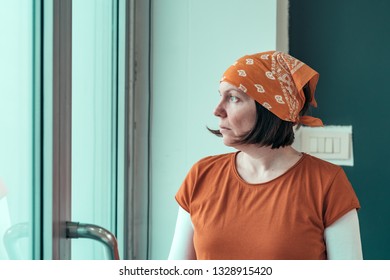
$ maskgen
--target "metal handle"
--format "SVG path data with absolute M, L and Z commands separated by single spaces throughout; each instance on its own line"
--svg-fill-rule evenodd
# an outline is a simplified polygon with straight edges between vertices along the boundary
M 10 259 L 13 260 L 22 259 L 18 245 L 17 241 L 22 238 L 28 238 L 31 229 L 29 224 L 27 223 L 20 223 L 12 226 L 5 231 L 3 238 L 4 246 Z
M 93 239 L 99 241 L 105 245 L 109 252 L 111 259 L 116 260 L 120 260 L 118 249 L 117 241 L 114 235 L 109 231 L 99 226 L 91 224 L 83 224 L 76 222 L 66 222 L 66 234 L 67 238 L 86 238 Z

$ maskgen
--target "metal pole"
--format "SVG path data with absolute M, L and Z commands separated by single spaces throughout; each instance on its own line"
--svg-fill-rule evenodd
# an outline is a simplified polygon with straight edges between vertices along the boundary
M 71 135 L 72 91 L 72 0 L 54 0 L 53 5 L 53 110 L 53 213 L 53 259 L 71 259 L 71 251 L 70 240 L 66 238 L 66 221 L 71 219 Z

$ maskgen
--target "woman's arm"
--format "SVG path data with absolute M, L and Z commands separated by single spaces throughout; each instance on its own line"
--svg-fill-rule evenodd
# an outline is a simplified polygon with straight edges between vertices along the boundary
M 359 222 L 357 213 L 356 208 L 344 215 L 336 221 L 331 225 L 325 229 L 325 239 L 327 251 L 327 256 L 329 260 L 361 260 L 363 259 L 360 235 Z
M 189 213 L 180 207 L 179 208 L 173 240 L 168 259 L 171 260 L 192 260 L 196 259 L 196 256 L 193 244 L 193 225 Z

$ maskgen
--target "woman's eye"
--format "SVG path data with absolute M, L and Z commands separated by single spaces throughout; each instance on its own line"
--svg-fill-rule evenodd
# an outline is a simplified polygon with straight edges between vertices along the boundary
M 229 99 L 230 102 L 238 102 L 239 99 L 235 96 L 230 96 Z

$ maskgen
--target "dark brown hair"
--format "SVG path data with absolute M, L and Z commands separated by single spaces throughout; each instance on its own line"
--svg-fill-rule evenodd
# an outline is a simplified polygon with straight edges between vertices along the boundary
M 255 144 L 259 146 L 269 146 L 274 149 L 291 145 L 294 141 L 294 133 L 293 129 L 294 123 L 282 120 L 257 102 L 255 102 L 256 108 L 256 121 L 254 127 L 245 135 L 235 143 L 240 145 L 251 144 Z M 312 98 L 310 88 L 307 83 L 303 89 L 305 96 L 305 103 L 299 115 L 303 116 L 308 109 Z M 220 137 L 222 136 L 219 130 L 214 130 L 206 128 L 212 133 Z

